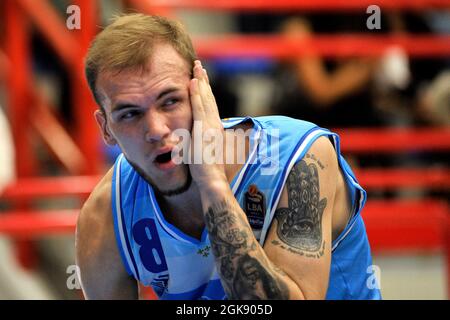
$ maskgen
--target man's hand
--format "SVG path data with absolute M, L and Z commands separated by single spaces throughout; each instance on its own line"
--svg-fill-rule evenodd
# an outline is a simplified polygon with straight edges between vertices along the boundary
M 189 164 L 191 175 L 199 188 L 207 187 L 211 182 L 223 182 L 227 183 L 223 162 L 223 150 L 224 130 L 220 118 L 216 102 L 210 86 L 208 77 L 199 60 L 196 60 L 193 70 L 193 78 L 190 83 L 190 94 L 193 117 L 193 124 L 191 146 L 191 152 L 192 156 L 190 166 Z

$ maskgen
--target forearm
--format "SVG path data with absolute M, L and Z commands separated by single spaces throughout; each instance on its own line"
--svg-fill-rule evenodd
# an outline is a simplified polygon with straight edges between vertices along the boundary
M 300 59 L 297 64 L 297 70 L 299 79 L 307 89 L 312 99 L 317 103 L 324 106 L 329 106 L 344 96 L 358 91 L 365 86 L 371 78 L 374 68 L 372 63 L 364 63 L 360 61 L 351 61 L 342 66 L 332 73 L 327 72 L 320 59 L 316 58 Z
M 235 199 L 228 185 L 216 182 L 201 191 L 202 204 L 205 215 L 205 222 L 208 229 L 211 245 L 215 259 L 216 266 L 226 293 L 229 299 L 276 299 L 303 298 L 297 286 L 285 273 L 270 262 L 262 248 L 256 240 L 244 213 Z

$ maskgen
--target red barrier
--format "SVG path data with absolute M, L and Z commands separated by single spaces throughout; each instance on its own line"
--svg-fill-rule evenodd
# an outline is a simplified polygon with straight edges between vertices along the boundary
M 7 58 L 5 54 L 1 49 L 0 52 L 0 83 L 4 80 L 5 80 L 7 73 L 8 75 L 9 67 L 9 63 Z
M 36 178 L 21 179 L 6 187 L 0 195 L 0 199 L 13 200 L 42 198 L 70 196 L 77 196 L 83 198 L 87 198 L 101 178 L 100 176 L 68 176 L 66 177 L 58 177 Z
M 74 234 L 79 210 L 57 210 L 53 211 L 13 211 L 6 214 L 0 214 L 0 233 L 6 234 L 17 239 L 33 239 L 39 237 L 44 237 L 52 235 L 65 234 Z
M 387 49 L 396 46 L 403 48 L 410 57 L 450 57 L 450 36 L 414 35 L 377 35 L 363 34 L 317 35 L 310 38 L 289 39 L 276 35 L 228 35 L 198 36 L 193 38 L 194 47 L 201 58 L 252 58 L 256 57 L 280 59 L 296 58 L 312 54 L 332 58 L 339 58 L 363 56 L 370 56 L 374 57 L 383 55 Z
M 79 45 L 74 38 L 72 33 L 67 29 L 64 22 L 52 6 L 46 1 L 24 0 L 15 0 L 23 13 L 24 20 L 28 19 L 35 24 L 53 47 L 67 67 L 73 67 L 75 61 L 79 59 L 77 56 L 79 49 Z
M 153 0 L 149 1 L 135 0 L 129 0 L 133 5 L 142 9 L 146 7 L 148 13 L 155 13 L 155 10 L 193 9 L 214 10 L 247 11 L 267 11 L 271 12 L 288 11 L 345 11 L 356 10 L 361 11 L 372 5 L 376 4 L 383 10 L 421 10 L 425 8 L 448 8 L 450 5 L 450 1 L 446 0 L 398 0 L 394 1 L 388 0 L 379 0 L 375 2 L 372 0 L 317 0 L 313 1 L 309 0 L 279 0 L 275 1 L 257 0 L 223 0 L 219 1 L 197 0 Z
M 422 169 L 410 168 L 395 168 L 391 169 L 379 168 L 363 168 L 353 170 L 360 184 L 367 190 L 380 189 L 404 189 L 421 188 L 429 190 L 450 190 L 450 170 L 446 168 L 426 168 Z
M 29 46 L 29 34 L 27 30 L 29 26 L 24 14 L 14 1 L 9 0 L 3 5 L 5 9 L 4 15 L 5 21 L 5 52 L 11 62 L 8 64 L 14 67 L 14 72 L 7 73 L 8 107 L 8 112 L 15 148 L 16 146 L 15 155 L 17 159 L 27 159 L 27 161 L 17 161 L 16 169 L 19 177 L 32 176 L 36 171 L 36 162 L 28 136 L 30 134 L 29 129 L 26 125 L 28 121 L 29 109 L 31 98 L 27 86 L 31 81 L 31 60 Z
M 391 201 L 381 200 L 369 200 L 363 210 L 363 216 L 367 230 L 371 246 L 374 252 L 399 251 L 399 252 L 418 251 L 426 251 L 449 250 L 446 246 L 446 236 L 447 226 L 450 221 L 450 212 L 446 202 L 434 200 L 395 200 Z
M 422 129 L 400 128 L 366 129 L 339 129 L 333 130 L 339 134 L 342 146 L 341 151 L 349 153 L 369 154 L 378 153 L 386 153 L 390 154 L 400 152 L 437 151 L 446 151 L 450 150 L 450 128 L 426 128 Z
M 23 177 L 35 175 L 37 165 L 30 137 L 33 129 L 41 129 L 36 123 L 32 129 L 32 115 L 45 116 L 45 123 L 39 123 L 53 129 L 58 134 L 52 139 L 48 139 L 44 132 L 39 131 L 50 149 L 72 174 L 94 174 L 100 171 L 102 156 L 98 143 L 99 139 L 91 139 L 98 136 L 97 128 L 92 115 L 96 107 L 88 88 L 83 73 L 83 59 L 88 46 L 96 31 L 96 1 L 86 0 L 79 0 L 75 3 L 80 6 L 84 19 L 81 19 L 81 29 L 69 31 L 66 26 L 65 22 L 48 2 L 44 1 L 22 0 L 6 0 L 3 5 L 5 9 L 0 15 L 5 21 L 6 30 L 5 43 L 5 51 L 7 58 L 3 58 L 3 73 L 12 69 L 7 66 L 14 66 L 14 72 L 7 73 L 7 82 L 9 97 L 9 116 L 15 144 L 18 176 Z M 34 24 L 44 37 L 46 37 L 66 66 L 72 78 L 74 114 L 75 140 L 70 140 L 71 136 L 48 110 L 48 104 L 42 93 L 36 90 L 35 85 L 31 76 L 29 38 L 31 24 Z M 54 147 L 52 141 L 56 138 L 66 141 L 66 145 L 71 146 L 69 157 L 63 157 Z M 34 108 L 42 107 L 34 113 Z
M 389 252 L 397 254 L 407 254 L 412 252 L 427 253 L 444 252 L 446 263 L 447 287 L 447 296 L 450 296 L 450 211 L 447 202 L 443 201 L 429 200 L 409 200 L 385 201 L 369 200 L 363 211 L 363 216 L 372 251 L 375 253 L 382 252 L 384 253 Z

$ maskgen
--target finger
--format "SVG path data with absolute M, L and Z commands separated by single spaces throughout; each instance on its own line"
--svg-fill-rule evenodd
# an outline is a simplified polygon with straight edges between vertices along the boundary
M 202 79 L 204 79 L 208 85 L 210 82 L 209 83 L 209 78 L 207 72 L 207 71 L 203 66 L 200 60 L 196 60 L 198 61 L 199 68 L 200 66 L 202 69 L 201 71 L 202 75 Z
M 204 99 L 204 103 L 209 103 L 211 99 L 213 96 L 212 92 L 211 87 L 210 87 L 203 69 L 200 65 L 194 67 L 194 77 L 199 80 L 198 81 L 198 85 L 201 97 Z
M 203 103 L 203 107 L 207 115 L 213 115 L 217 117 L 218 118 L 220 118 L 219 115 L 216 101 L 211 88 L 205 81 L 199 81 L 198 84 L 201 98 Z
M 200 61 L 196 60 L 198 62 L 194 68 L 194 74 L 195 78 L 199 79 L 199 83 L 200 93 L 202 97 L 205 97 L 213 102 L 215 102 L 214 96 L 212 92 L 212 90 L 209 84 L 209 80 L 206 71 L 202 66 Z M 210 102 L 208 101 L 203 101 L 206 102 Z
M 202 99 L 200 94 L 199 81 L 196 77 L 190 81 L 190 87 L 189 85 L 192 111 L 194 120 L 199 120 L 203 119 L 205 111 L 203 105 Z
M 200 80 L 204 80 L 208 85 L 209 83 L 209 78 L 206 70 L 202 65 L 200 60 L 195 60 L 194 65 L 194 77 L 198 78 Z
M 202 100 L 205 113 L 210 115 L 214 114 L 220 120 L 220 116 L 218 110 L 216 101 L 211 87 L 209 83 L 209 79 L 207 75 L 206 69 L 203 68 L 200 60 L 196 60 L 194 68 L 194 77 L 199 79 L 198 86 L 199 86 L 200 96 Z
M 199 60 L 195 60 L 194 65 L 193 72 L 194 78 L 196 78 L 200 80 L 205 80 L 206 82 L 205 77 L 203 72 L 203 68 L 200 61 Z
M 209 86 L 209 83 L 210 85 L 209 78 L 207 72 L 208 71 L 204 68 L 203 67 L 203 72 L 206 80 Z
M 203 81 L 201 81 L 200 83 L 199 81 L 199 86 L 204 109 L 206 114 L 212 117 L 216 117 L 216 119 L 220 121 L 220 117 L 218 108 L 216 100 L 211 88 L 209 84 L 208 84 Z

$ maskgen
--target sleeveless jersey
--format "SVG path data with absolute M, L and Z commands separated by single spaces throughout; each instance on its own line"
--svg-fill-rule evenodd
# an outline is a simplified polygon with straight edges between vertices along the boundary
M 236 175 L 230 185 L 232 191 L 247 217 L 257 240 L 263 245 L 272 222 L 284 186 L 292 167 L 303 158 L 313 142 L 321 136 L 327 136 L 332 141 L 338 157 L 338 161 L 350 194 L 352 208 L 351 217 L 342 233 L 333 242 L 327 299 L 381 299 L 380 293 L 377 287 L 368 285 L 368 278 L 375 276 L 368 273 L 372 263 L 370 249 L 363 221 L 360 214 L 366 200 L 366 193 L 358 183 L 350 167 L 340 154 L 339 137 L 334 133 L 308 122 L 280 116 L 232 118 L 223 120 L 225 130 L 249 120 L 253 125 L 250 136 L 250 151 L 245 163 Z M 204 229 L 200 240 L 190 237 L 166 221 L 159 207 L 152 187 L 136 172 L 122 154 L 116 159 L 112 181 L 112 206 L 116 240 L 123 262 L 128 273 L 146 286 L 152 286 L 160 299 L 226 299 L 225 293 L 216 270 L 207 230 Z

